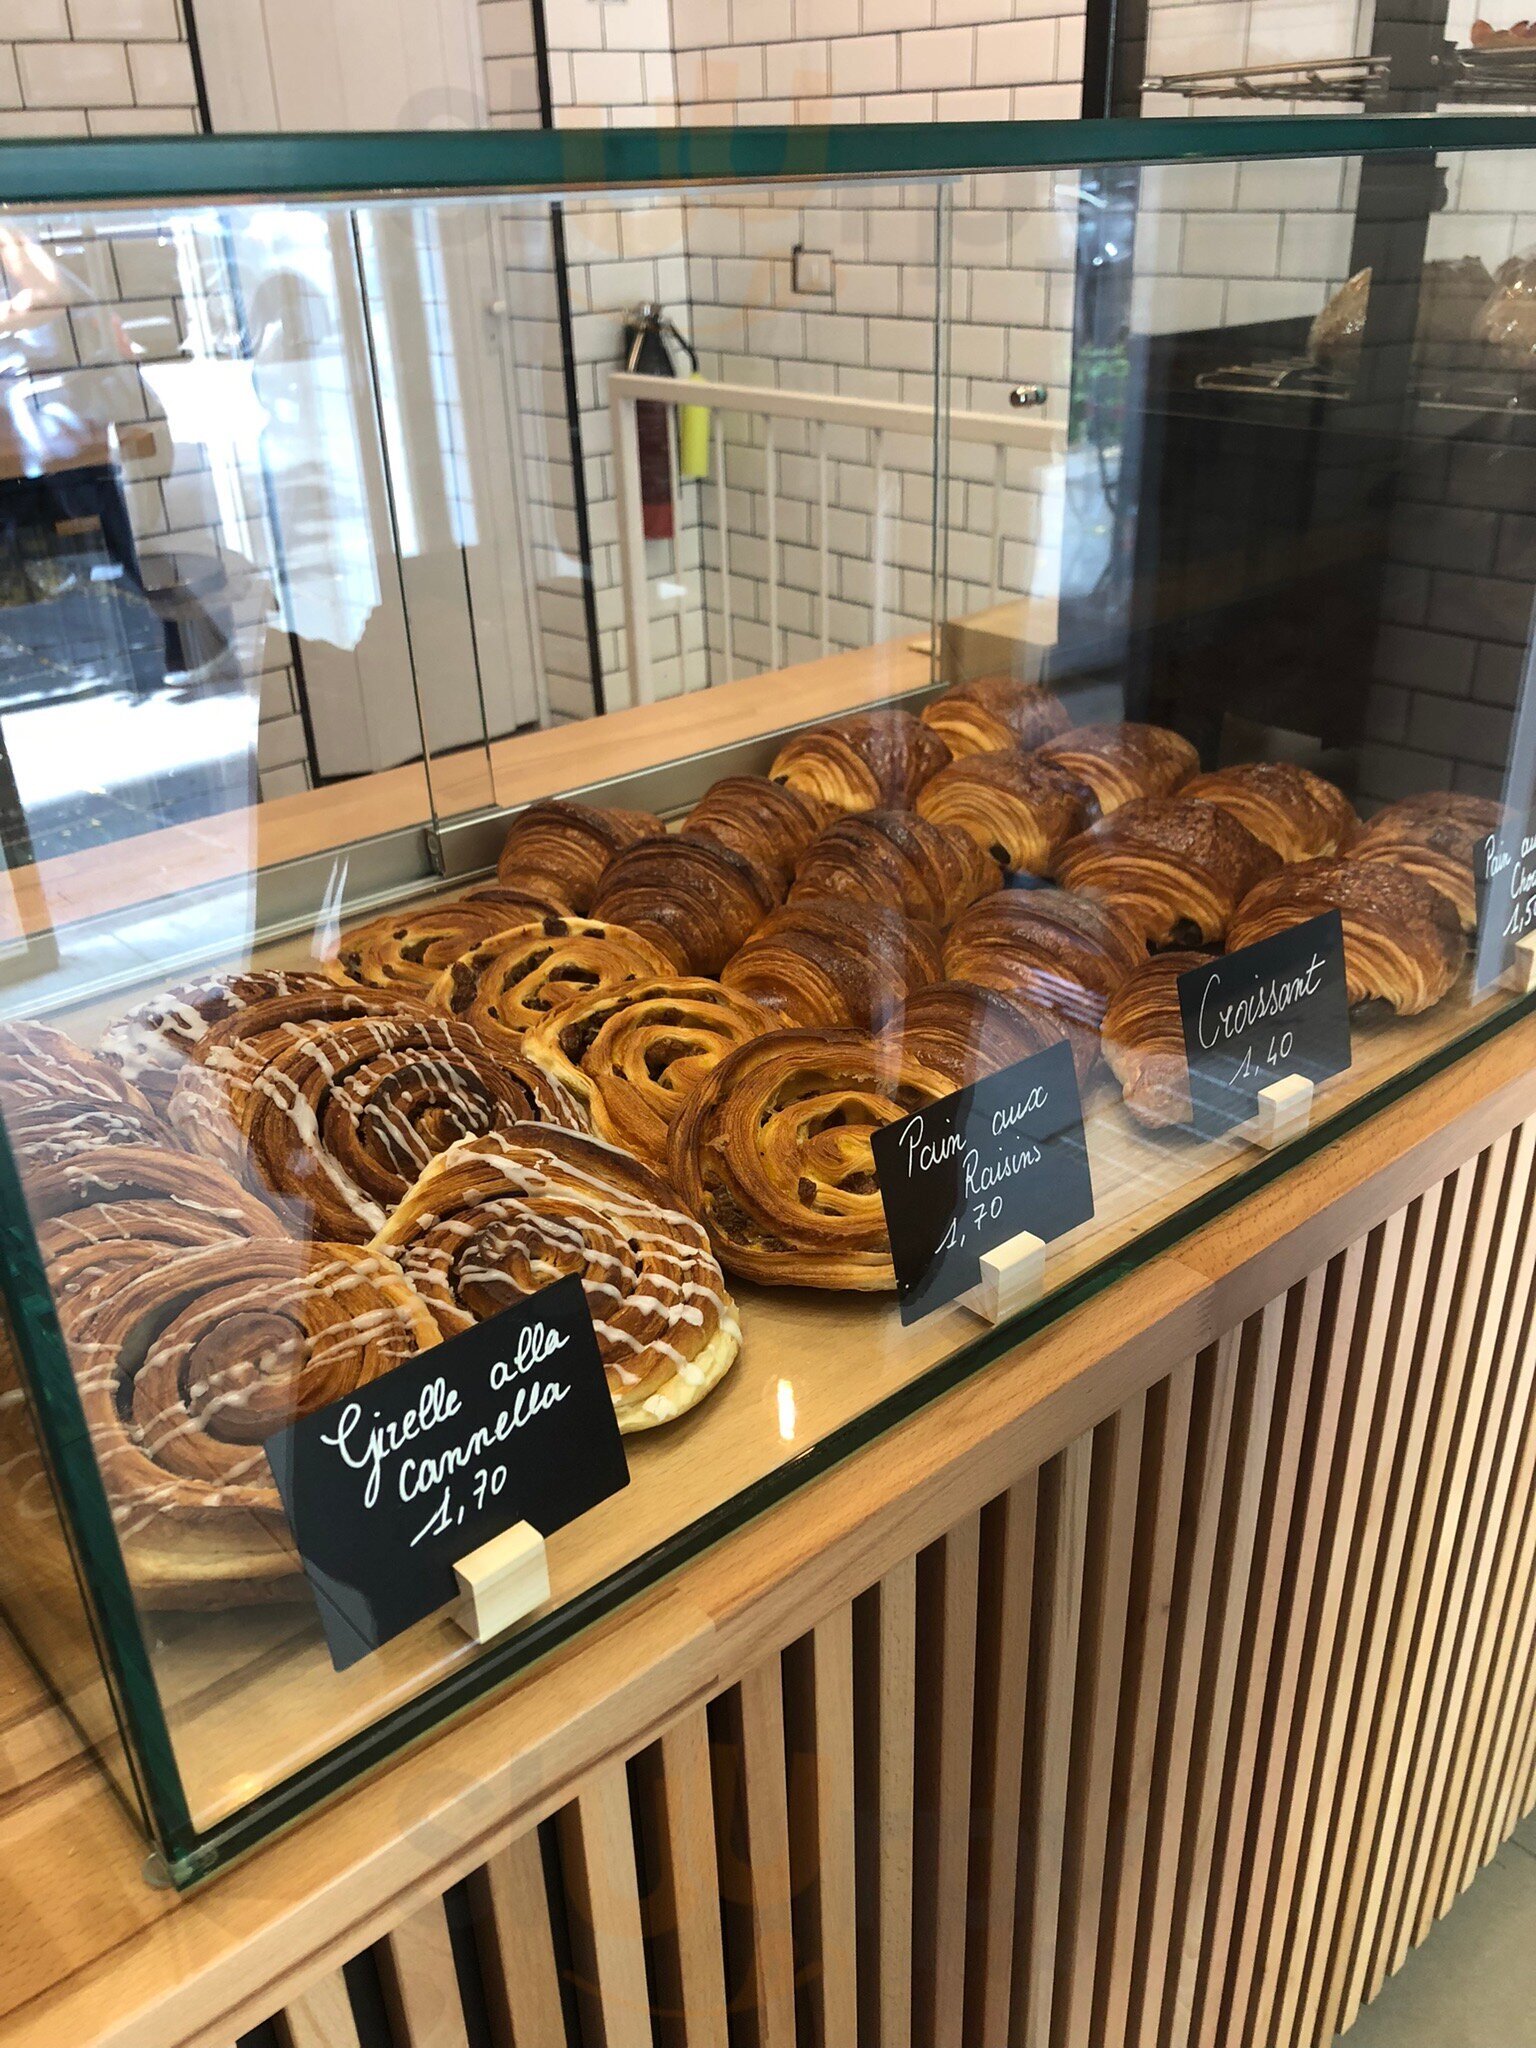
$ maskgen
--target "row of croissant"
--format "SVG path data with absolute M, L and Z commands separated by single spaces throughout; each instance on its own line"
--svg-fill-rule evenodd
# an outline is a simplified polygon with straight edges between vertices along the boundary
M 672 833 L 649 815 L 551 801 L 518 815 L 492 884 L 371 920 L 311 970 L 220 973 L 153 998 L 108 1027 L 94 1053 L 40 1024 L 0 1033 L 0 1100 L 121 1523 L 145 1555 L 213 1519 L 226 1557 L 237 1525 L 268 1551 L 281 1522 L 259 1444 L 270 1429 L 571 1272 L 582 1275 L 622 1428 L 673 1420 L 719 1383 L 741 1341 L 725 1274 L 760 1283 L 879 1290 L 895 1285 L 869 1135 L 970 1080 L 1067 1037 L 1085 1080 L 1112 1068 L 1133 1111 L 1152 1123 L 1189 1117 L 1173 980 L 1189 948 L 1246 943 L 1334 906 L 1343 913 L 1349 992 L 1412 1013 L 1441 998 L 1456 979 L 1473 910 L 1471 853 L 1494 808 L 1468 798 L 1416 798 L 1362 827 L 1339 790 L 1301 769 L 1267 764 L 1200 776 L 1194 751 L 1177 733 L 1131 723 L 1075 727 L 1050 693 L 997 678 L 958 686 L 924 710 L 861 713 L 793 736 L 764 776 L 718 781 Z M 179 1585 L 189 1569 L 181 1549 L 160 1569 Z

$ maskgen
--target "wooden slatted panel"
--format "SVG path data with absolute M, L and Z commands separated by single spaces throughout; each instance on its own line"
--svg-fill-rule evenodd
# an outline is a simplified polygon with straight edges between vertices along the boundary
M 855 1773 L 853 1644 L 852 1608 L 842 1605 L 785 1654 L 789 1760 L 789 1806 L 796 1933 L 796 1982 L 801 1987 L 802 2034 L 808 2048 L 834 2048 L 855 2042 L 857 2033 L 857 1914 L 854 1789 Z
M 1033 1603 L 1029 1693 L 1021 1821 L 1021 1862 L 1016 1919 L 1017 1951 L 1010 2025 L 1010 2048 L 1048 2048 L 1056 1981 L 1056 1949 L 1067 1822 L 1072 1727 L 1092 1463 L 1092 1438 L 1083 1436 L 1041 1471 L 1037 1512 L 1037 1569 Z
M 912 2037 L 914 2048 L 965 2048 L 963 2033 L 971 1811 L 970 1806 L 980 1535 L 979 1517 L 972 1516 L 921 1555 L 918 1562 L 918 1662 L 927 1701 L 918 1721 L 916 1749 L 916 1900 Z
M 340 1970 L 326 1976 L 289 2001 L 274 2023 L 281 2048 L 357 2048 L 359 2039 L 345 1980 Z
M 728 2028 L 708 1722 L 704 1708 L 690 1710 L 635 1760 L 632 1770 L 646 1873 L 643 1923 L 650 1947 L 654 2028 L 662 2048 L 727 2048 Z M 525 2048 L 519 2033 L 515 2048 Z
M 751 1952 L 750 1998 L 741 2012 L 758 2048 L 795 2048 L 794 1952 L 782 1668 L 776 1655 L 748 1670 L 729 1699 L 734 1739 L 732 1764 L 737 1772 L 745 1837 L 744 1877 L 748 1896 Z
M 469 2048 L 445 1904 L 439 1898 L 418 1909 L 385 1937 L 377 1949 L 381 1980 L 398 2048 Z
M 1012 1995 L 1020 1813 L 1030 1641 L 1027 1625 L 1036 1541 L 1037 1477 L 1032 1472 L 990 1505 L 983 1515 L 979 1589 L 975 1737 L 971 1803 L 974 1831 L 969 1884 L 971 1911 L 964 2013 L 965 2041 L 1005 2041 Z
M 566 2033 L 541 1846 L 537 1832 L 531 1830 L 491 1857 L 470 1882 L 470 1896 L 488 2003 L 516 2048 L 565 2048 Z
M 558 1822 L 567 1916 L 586 2048 L 654 2048 L 645 1963 L 638 1880 L 627 1775 L 623 1763 L 609 1763 L 589 1779 L 575 1801 L 560 1811 Z
M 855 1605 L 856 1785 L 860 1939 L 858 1948 L 859 2048 L 905 2048 L 910 2039 L 913 1941 L 914 1748 L 918 1707 L 916 1558 L 901 1563 Z

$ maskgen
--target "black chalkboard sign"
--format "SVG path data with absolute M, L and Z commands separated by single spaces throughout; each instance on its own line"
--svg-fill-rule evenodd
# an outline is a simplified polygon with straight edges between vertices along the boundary
M 1499 981 L 1513 961 L 1519 941 L 1536 931 L 1536 818 L 1535 814 L 1501 828 L 1480 842 L 1474 862 L 1477 914 L 1477 935 L 1474 968 L 1474 988 L 1481 991 Z
M 1299 1075 L 1315 1083 L 1348 1068 L 1352 1062 L 1341 914 L 1332 909 L 1318 917 L 1181 973 L 1177 982 L 1195 1130 L 1202 1137 L 1216 1136 L 1253 1118 L 1260 1090 L 1287 1075 Z
M 335 1669 L 342 1670 L 457 1595 L 454 1563 L 521 1520 L 546 1536 L 629 1483 L 624 1452 L 582 1285 L 571 1275 L 269 1438 L 267 1453 L 304 1568 L 315 1596 Z
M 1063 1042 L 943 1098 L 937 1103 L 875 1133 L 872 1142 L 878 1182 L 892 1247 L 901 1320 L 910 1323 L 980 1283 L 980 1257 L 1025 1230 L 1048 1242 L 1093 1215 L 1093 1196 L 1078 1088 L 1070 1048 Z

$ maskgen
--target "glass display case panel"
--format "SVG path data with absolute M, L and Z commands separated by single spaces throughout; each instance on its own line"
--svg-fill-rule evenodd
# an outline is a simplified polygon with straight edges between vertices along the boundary
M 1523 309 L 1496 273 L 1524 250 L 1526 153 L 1485 125 L 1333 132 L 1203 122 L 1122 129 L 794 140 L 679 145 L 700 175 L 602 184 L 611 137 L 572 142 L 567 189 L 551 189 L 547 137 L 505 139 L 530 188 L 438 142 L 432 189 L 386 198 L 168 199 L 7 215 L 0 654 L 9 948 L 0 1058 L 5 1286 L 18 1340 L 3 1470 L 63 1516 L 0 1519 L 10 1611 L 45 1665 L 36 1590 L 82 1579 L 125 1746 L 172 1874 L 184 1882 L 524 1664 L 1059 1313 L 1471 1047 L 1528 1004 L 1482 844 L 1518 847 L 1533 798 L 1524 687 L 1532 593 Z M 263 1449 L 288 1423 L 416 1368 L 571 1274 L 580 1276 L 629 1478 L 623 1491 L 545 1533 L 551 1596 L 483 1645 L 447 1603 L 338 1669 Z M 1244 975 L 1243 1067 L 1213 1063 L 1184 1003 Z

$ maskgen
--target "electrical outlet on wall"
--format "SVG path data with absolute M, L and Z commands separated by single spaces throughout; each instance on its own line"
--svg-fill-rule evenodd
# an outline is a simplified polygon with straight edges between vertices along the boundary
M 792 289 L 796 294 L 830 296 L 834 290 L 833 261 L 831 251 L 810 249 L 803 245 L 795 245 L 792 252 Z

